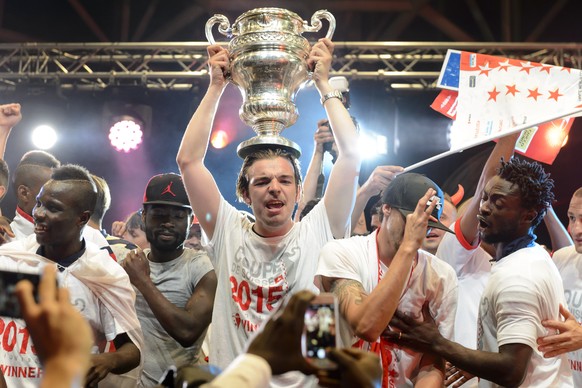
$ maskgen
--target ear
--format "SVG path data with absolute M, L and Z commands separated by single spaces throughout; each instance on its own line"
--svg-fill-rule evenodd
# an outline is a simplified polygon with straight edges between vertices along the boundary
M 383 204 L 381 210 L 382 208 L 382 212 L 385 220 L 386 219 L 390 216 L 391 211 L 391 207 L 389 205 L 385 204 Z
M 252 203 L 247 191 L 246 189 L 243 193 L 243 201 L 250 207 Z
M 79 217 L 80 225 L 83 226 L 87 224 L 90 219 L 91 215 L 91 212 L 89 211 L 85 211 L 81 213 Z
M 538 212 L 532 209 L 528 210 L 526 210 L 523 214 L 523 218 L 524 222 L 531 224 L 538 214 Z
M 23 185 L 19 185 L 16 190 L 16 194 L 18 199 L 22 201 L 23 201 L 27 200 L 29 195 L 30 195 L 30 190 L 27 186 Z
M 7 191 L 5 186 L 1 185 L 0 186 L 0 201 L 3 198 L 6 193 L 6 191 Z

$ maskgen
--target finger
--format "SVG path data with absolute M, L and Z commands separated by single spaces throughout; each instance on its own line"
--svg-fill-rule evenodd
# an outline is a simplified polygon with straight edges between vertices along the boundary
M 295 317 L 303 317 L 308 306 L 310 301 L 315 298 L 315 294 L 307 290 L 303 290 L 293 295 L 286 307 L 285 312 L 287 311 Z
M 402 334 L 402 332 L 398 331 L 386 330 L 382 333 L 382 337 L 386 340 L 390 342 L 395 343 L 401 338 Z
M 430 303 L 431 302 L 427 301 L 423 304 L 422 311 L 424 323 L 425 322 L 435 323 L 431 313 L 430 308 Z
M 350 354 L 338 349 L 330 349 L 328 353 L 329 358 L 336 362 L 338 364 L 343 367 L 348 367 L 353 363 L 354 357 Z
M 560 303 L 559 309 L 560 313 L 566 320 L 571 319 L 575 319 L 574 315 L 564 306 L 561 304 Z
M 375 356 L 375 354 L 368 352 L 363 351 L 359 349 L 353 348 L 344 348 L 343 347 L 342 352 L 349 354 L 352 358 L 356 359 L 360 359 L 364 357 L 364 356 L 373 355 Z
M 39 300 L 40 304 L 56 301 L 57 297 L 56 272 L 56 266 L 51 264 L 45 266 L 38 288 L 39 294 Z
M 57 297 L 59 302 L 62 302 L 68 304 L 70 303 L 70 294 L 68 289 L 63 287 L 59 287 L 57 291 Z
M 40 312 L 40 308 L 34 299 L 33 292 L 33 285 L 30 281 L 26 280 L 20 280 L 16 285 L 15 292 L 18 300 L 21 307 L 22 314 L 25 320 L 26 321 L 35 316 Z
M 417 214 L 421 214 L 421 212 L 425 212 L 425 211 L 427 204 L 432 196 L 436 193 L 433 188 L 429 188 L 425 194 L 417 203 L 417 205 L 415 211 Z

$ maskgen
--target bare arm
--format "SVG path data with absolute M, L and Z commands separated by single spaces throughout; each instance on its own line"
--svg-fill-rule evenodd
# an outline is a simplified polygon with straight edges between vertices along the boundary
M 221 197 L 218 187 L 212 175 L 203 163 L 206 153 L 209 139 L 220 98 L 227 84 L 224 73 L 229 67 L 228 51 L 218 45 L 208 46 L 210 83 L 207 91 L 196 111 L 189 122 L 183 137 L 177 156 L 177 161 L 193 211 L 197 216 L 201 225 L 208 237 L 212 239 Z
M 445 379 L 445 361 L 440 357 L 430 354 L 423 354 L 420 361 L 419 368 L 419 373 L 415 385 L 416 388 L 425 388 L 442 387 Z
M 21 112 L 21 108 L 20 104 L 16 103 L 12 103 L 10 104 L 0 105 L 0 159 L 4 159 L 5 152 L 8 138 L 12 128 L 20 122 L 22 118 Z
M 323 198 L 334 237 L 339 238 L 344 237 L 345 233 L 353 208 L 361 160 L 358 149 L 358 138 L 355 126 L 347 110 L 341 101 L 336 98 L 330 98 L 323 104 L 332 129 L 338 149 L 338 158 L 331 171 L 327 187 Z M 317 88 L 321 96 L 333 91 L 329 83 L 329 71 L 331 64 L 333 48 L 333 43 L 328 39 L 323 38 L 313 46 L 308 63 L 316 63 L 313 77 Z
M 116 350 L 113 352 L 95 354 L 91 355 L 91 365 L 87 373 L 86 382 L 86 386 L 97 386 L 97 383 L 105 378 L 109 373 L 120 374 L 126 373 L 139 366 L 140 360 L 140 352 L 136 345 L 134 344 L 126 333 L 121 333 L 113 340 Z
M 397 311 L 389 325 L 402 329 L 402 333 L 391 331 L 384 334 L 385 338 L 401 346 L 425 353 L 437 354 L 457 367 L 473 375 L 478 376 L 502 386 L 518 386 L 526 376 L 527 368 L 533 352 L 532 348 L 524 344 L 508 344 L 500 346 L 498 353 L 468 349 L 457 343 L 445 339 L 439 332 L 431 317 L 426 305 L 423 309 L 424 322 L 419 322 Z M 511 364 L 511 368 L 506 367 Z
M 213 270 L 204 275 L 197 284 L 192 294 L 184 308 L 180 308 L 169 301 L 153 283 L 149 275 L 149 267 L 143 251 L 133 252 L 132 250 L 121 264 L 127 272 L 131 282 L 141 293 L 157 319 L 168 334 L 184 347 L 191 346 L 203 333 L 209 325 L 211 318 L 217 281 L 216 276 Z
M 319 183 L 320 175 L 323 173 L 324 143 L 334 141 L 333 135 L 326 124 L 327 120 L 318 120 L 318 129 L 317 129 L 314 136 L 315 145 L 311 160 L 308 166 L 303 185 L 302 197 L 295 216 L 295 221 L 299 221 L 299 217 L 302 210 L 309 201 L 315 199 L 317 195 L 317 188 Z
M 476 242 L 478 223 L 476 218 L 478 213 L 482 192 L 487 182 L 494 176 L 495 176 L 500 165 L 500 159 L 509 160 L 513 154 L 515 145 L 520 133 L 515 133 L 499 139 L 486 162 L 481 174 L 475 193 L 460 221 L 460 228 L 466 241 L 472 244 Z
M 414 213 L 407 216 L 405 231 L 402 243 L 390 265 L 390 269 L 372 292 L 368 295 L 363 288 L 362 284 L 354 280 L 340 279 L 333 279 L 322 276 L 322 285 L 325 291 L 330 290 L 338 297 L 340 312 L 346 319 L 357 336 L 367 341 L 375 341 L 387 327 L 398 306 L 399 300 L 407 281 L 409 277 L 410 269 L 427 230 L 429 215 L 437 204 L 433 200 L 425 212 L 426 204 L 435 191 L 430 188 L 425 195 L 419 201 Z
M 551 241 L 553 251 L 556 251 L 567 246 L 573 245 L 572 239 L 568 232 L 564 226 L 560 221 L 557 216 L 552 206 L 547 209 L 547 213 L 544 217 L 544 222 L 549 233 Z
M 351 218 L 352 231 L 354 229 L 361 214 L 364 210 L 369 200 L 374 196 L 380 194 L 399 173 L 402 172 L 403 168 L 399 166 L 377 166 L 363 185 L 357 190 L 355 203 Z

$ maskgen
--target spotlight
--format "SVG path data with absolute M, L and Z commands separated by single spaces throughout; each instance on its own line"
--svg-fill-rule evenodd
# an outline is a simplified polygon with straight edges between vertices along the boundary
M 384 155 L 388 153 L 387 137 L 383 135 L 376 135 L 378 134 L 360 132 L 359 142 L 359 146 L 360 154 L 363 159 L 372 159 L 379 155 Z
M 223 130 L 218 130 L 213 133 L 210 141 L 212 146 L 217 149 L 221 149 L 225 147 L 229 144 L 229 139 L 230 141 L 228 134 Z
M 110 128 L 109 137 L 112 146 L 118 151 L 127 153 L 138 148 L 139 144 L 141 144 L 143 135 L 142 128 L 142 123 L 138 120 L 130 116 L 122 116 L 115 118 L 114 123 Z
M 51 127 L 47 125 L 41 125 L 33 130 L 31 137 L 33 143 L 36 148 L 45 150 L 53 147 L 57 140 L 57 135 L 55 130 Z

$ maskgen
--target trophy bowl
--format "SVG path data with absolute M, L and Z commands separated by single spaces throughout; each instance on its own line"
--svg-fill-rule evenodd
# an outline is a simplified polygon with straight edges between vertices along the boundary
M 228 45 L 231 65 L 230 72 L 230 81 L 237 85 L 243 97 L 243 103 L 239 111 L 239 115 L 242 121 L 253 129 L 257 136 L 238 144 L 237 153 L 242 158 L 258 149 L 267 148 L 283 148 L 297 157 L 301 154 L 299 145 L 281 136 L 282 131 L 295 123 L 299 115 L 295 103 L 295 96 L 311 77 L 306 63 L 311 48 L 308 41 L 301 34 L 305 32 L 318 32 L 322 26 L 322 18 L 329 21 L 329 29 L 325 37 L 331 38 L 335 30 L 335 19 L 332 14 L 325 10 L 319 10 L 313 14 L 310 25 L 296 14 L 288 10 L 277 8 L 258 8 L 246 12 L 239 16 L 232 25 L 224 15 L 215 15 L 207 21 L 205 29 L 206 36 L 210 44 L 216 43 L 212 33 L 213 26 L 218 23 L 218 32 L 231 39 Z

